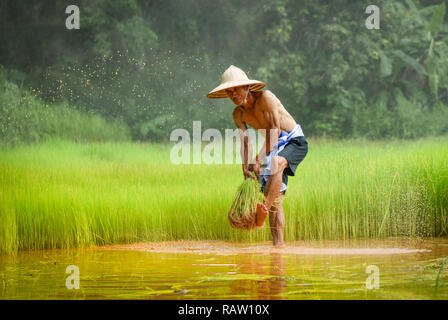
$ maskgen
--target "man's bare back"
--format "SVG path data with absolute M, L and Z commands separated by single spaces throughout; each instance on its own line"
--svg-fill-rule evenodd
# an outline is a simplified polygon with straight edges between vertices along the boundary
M 279 100 L 271 91 L 268 90 L 252 93 L 255 100 L 253 107 L 249 108 L 240 105 L 235 108 L 233 114 L 234 121 L 239 128 L 242 124 L 247 124 L 260 131 L 261 134 L 265 135 L 265 130 L 277 128 L 283 131 L 290 132 L 296 126 L 296 122 L 284 107 Z

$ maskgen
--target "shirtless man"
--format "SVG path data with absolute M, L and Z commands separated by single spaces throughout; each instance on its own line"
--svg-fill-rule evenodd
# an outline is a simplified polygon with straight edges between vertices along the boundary
M 222 77 L 222 84 L 209 93 L 207 97 L 214 98 L 228 97 L 236 106 L 233 112 L 233 118 L 236 125 L 240 130 L 242 165 L 243 172 L 245 179 L 250 178 L 260 180 L 260 170 L 264 159 L 273 149 L 282 133 L 284 137 L 289 136 L 283 149 L 270 159 L 270 174 L 266 183 L 262 188 L 264 192 L 264 202 L 257 204 L 257 226 L 263 226 L 266 218 L 269 213 L 269 222 L 274 245 L 281 246 L 284 242 L 284 236 L 285 216 L 282 204 L 288 179 L 288 175 L 293 176 L 298 165 L 306 156 L 308 149 L 308 144 L 300 127 L 283 106 L 277 97 L 271 91 L 256 91 L 265 86 L 262 82 L 248 79 L 246 74 L 239 68 L 231 66 L 224 73 Z M 252 147 L 249 142 L 247 133 L 248 125 L 256 129 L 265 137 L 265 141 L 259 153 L 253 160 L 249 159 L 252 154 Z M 278 197 L 278 202 L 273 203 Z M 253 171 L 256 177 L 252 176 Z

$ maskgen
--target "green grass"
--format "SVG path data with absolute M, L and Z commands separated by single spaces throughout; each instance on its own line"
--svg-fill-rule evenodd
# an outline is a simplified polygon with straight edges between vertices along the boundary
M 184 239 L 271 240 L 268 224 L 260 230 L 249 232 L 232 229 L 226 217 L 238 187 L 243 180 L 241 165 L 174 165 L 169 162 L 170 147 L 166 145 L 130 143 L 97 143 L 85 144 L 55 140 L 41 144 L 3 148 L 0 152 L 0 252 L 10 253 L 23 249 L 60 248 L 101 244 Z M 448 232 L 448 138 L 438 138 L 408 141 L 370 142 L 359 140 L 333 141 L 308 138 L 309 152 L 303 163 L 299 165 L 296 176 L 290 178 L 284 204 L 286 215 L 285 240 L 306 239 L 335 239 L 403 237 L 446 236 Z

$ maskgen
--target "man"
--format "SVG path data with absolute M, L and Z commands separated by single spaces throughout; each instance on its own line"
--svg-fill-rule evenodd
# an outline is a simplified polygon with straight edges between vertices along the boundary
M 223 98 L 228 97 L 236 106 L 233 112 L 233 119 L 240 132 L 241 145 L 242 167 L 245 179 L 250 178 L 255 179 L 253 172 L 262 185 L 262 190 L 264 194 L 264 202 L 257 204 L 257 226 L 263 226 L 268 213 L 271 231 L 274 245 L 279 246 L 283 245 L 284 241 L 283 232 L 284 234 L 285 217 L 282 204 L 289 176 L 294 176 L 297 166 L 305 157 L 308 151 L 308 144 L 299 125 L 291 116 L 271 91 L 257 91 L 267 85 L 265 83 L 255 80 L 249 80 L 244 71 L 232 65 L 222 74 L 222 83 L 208 94 L 207 98 Z M 248 159 L 252 154 L 252 147 L 249 142 L 247 132 L 248 124 L 265 136 L 265 141 L 258 155 L 253 159 Z

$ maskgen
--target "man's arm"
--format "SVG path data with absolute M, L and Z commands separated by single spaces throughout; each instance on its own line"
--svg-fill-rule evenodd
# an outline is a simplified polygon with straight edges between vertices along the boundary
M 236 107 L 233 112 L 233 119 L 236 125 L 239 130 L 239 134 L 241 143 L 241 147 L 240 152 L 242 160 L 242 165 L 243 173 L 245 178 L 251 178 L 255 179 L 249 169 L 249 164 L 252 157 L 253 150 L 249 140 L 248 131 L 247 125 L 243 122 L 242 117 L 242 110 L 238 107 Z
M 266 131 L 266 138 L 264 143 L 260 151 L 256 157 L 256 165 L 261 164 L 266 155 L 268 154 L 276 143 L 281 132 L 280 123 L 280 118 L 279 114 L 278 109 L 279 100 L 270 92 L 266 92 L 265 97 L 266 101 L 264 105 L 263 115 L 268 123 L 268 128 Z

